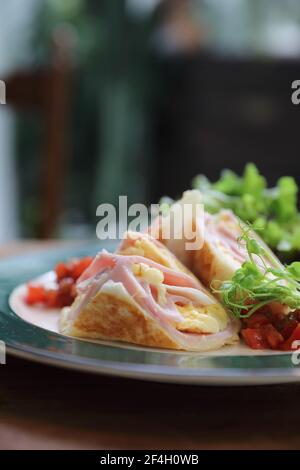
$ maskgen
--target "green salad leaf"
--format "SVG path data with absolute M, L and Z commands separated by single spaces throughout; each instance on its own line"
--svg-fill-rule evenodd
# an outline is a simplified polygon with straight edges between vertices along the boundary
M 230 209 L 245 222 L 250 222 L 256 230 L 259 226 L 261 238 L 283 258 L 296 255 L 300 250 L 300 215 L 297 207 L 298 187 L 293 177 L 285 176 L 279 179 L 276 186 L 272 188 L 267 187 L 266 179 L 261 175 L 254 163 L 248 163 L 245 168 L 242 177 L 230 170 L 223 170 L 218 181 L 212 182 L 203 175 L 196 176 L 192 183 L 193 188 L 198 189 L 202 192 L 206 210 L 211 213 L 216 213 L 221 209 Z
M 277 197 L 274 201 L 274 210 L 276 215 L 279 222 L 285 223 L 296 218 L 298 213 L 297 206 L 297 199 L 298 187 L 293 177 L 282 177 L 278 183 L 278 193 Z
M 300 308 L 300 262 L 294 262 L 288 266 L 283 266 L 272 253 L 268 250 L 256 239 L 251 236 L 251 227 L 242 228 L 242 234 L 238 242 L 243 243 L 247 251 L 249 259 L 243 263 L 241 267 L 237 269 L 232 279 L 222 283 L 218 282 L 214 282 L 211 287 L 214 292 L 220 294 L 224 305 L 231 310 L 237 318 L 248 318 L 261 307 L 272 302 L 277 302 L 287 306 L 294 310 Z

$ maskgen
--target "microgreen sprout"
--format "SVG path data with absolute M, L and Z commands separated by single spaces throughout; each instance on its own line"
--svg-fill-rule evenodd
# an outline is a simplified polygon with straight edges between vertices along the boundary
M 289 307 L 292 311 L 300 308 L 300 262 L 295 262 L 286 266 L 282 265 L 263 242 L 261 242 L 250 226 L 241 227 L 242 233 L 237 242 L 244 244 L 248 258 L 234 274 L 231 280 L 223 282 L 216 282 L 211 285 L 213 292 L 220 294 L 224 305 L 231 310 L 236 317 L 241 318 L 248 318 L 255 312 L 262 307 L 273 302 L 276 302 Z

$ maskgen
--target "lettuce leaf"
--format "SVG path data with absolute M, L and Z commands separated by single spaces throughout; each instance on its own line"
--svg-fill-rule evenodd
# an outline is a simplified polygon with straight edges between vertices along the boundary
M 300 215 L 297 207 L 298 187 L 294 178 L 290 176 L 281 177 L 274 188 L 268 188 L 265 177 L 261 175 L 254 163 L 248 163 L 245 168 L 242 177 L 230 170 L 223 170 L 218 181 L 212 183 L 205 175 L 199 175 L 193 179 L 192 186 L 202 192 L 206 209 L 209 213 L 215 213 L 222 209 L 230 209 L 246 223 L 250 222 L 255 229 L 259 229 L 260 235 L 271 248 L 276 250 L 279 254 L 296 256 L 300 249 Z

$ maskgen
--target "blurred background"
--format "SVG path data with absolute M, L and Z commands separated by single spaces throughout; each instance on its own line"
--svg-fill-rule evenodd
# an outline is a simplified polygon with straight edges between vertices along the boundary
M 127 194 L 130 202 L 156 203 L 163 194 L 175 197 L 190 186 L 192 178 L 199 172 L 215 180 L 224 166 L 240 173 L 247 161 L 254 161 L 272 185 L 281 174 L 292 174 L 300 183 L 298 145 L 300 109 L 291 103 L 291 82 L 300 78 L 300 0 L 142 0 L 6 0 L 1 3 L 0 54 L 0 79 L 6 81 L 7 105 L 0 105 L 0 241 L 39 237 L 86 238 L 95 237 L 96 207 L 103 202 L 117 203 L 119 194 Z

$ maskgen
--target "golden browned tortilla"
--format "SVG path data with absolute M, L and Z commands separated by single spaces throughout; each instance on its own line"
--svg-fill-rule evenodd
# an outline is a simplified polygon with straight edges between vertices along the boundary
M 180 349 L 180 347 L 155 320 L 146 313 L 119 285 L 113 290 L 105 290 L 96 295 L 80 313 L 74 324 L 68 326 L 62 312 L 61 323 L 61 329 L 62 333 L 72 336 L 95 339 L 117 340 L 130 343 L 161 348 Z
M 189 333 L 200 333 L 193 329 L 196 321 L 203 322 L 205 328 L 210 322 L 217 322 L 221 331 L 225 328 L 228 320 L 227 314 L 218 301 L 209 294 L 213 301 L 208 305 L 200 305 L 194 308 L 188 307 L 178 307 L 180 313 L 185 320 L 172 327 L 176 334 L 170 332 L 166 319 L 154 316 L 147 312 L 128 292 L 122 283 L 109 281 L 103 285 L 98 293 L 72 318 L 70 314 L 82 300 L 81 296 L 77 297 L 72 307 L 63 309 L 60 321 L 60 331 L 64 334 L 77 337 L 95 339 L 116 340 L 153 347 L 175 349 L 199 350 L 194 346 L 189 347 L 186 338 Z M 119 255 L 144 257 L 147 272 L 147 259 L 178 272 L 188 273 L 201 291 L 205 290 L 198 280 L 176 258 L 168 249 L 147 235 L 128 232 L 126 238 L 117 250 Z M 236 328 L 231 337 L 219 340 L 213 349 L 220 347 L 224 344 L 230 343 L 237 339 Z M 211 343 L 204 340 L 201 351 L 212 349 Z M 154 268 L 155 272 L 150 274 L 156 276 L 163 273 Z

